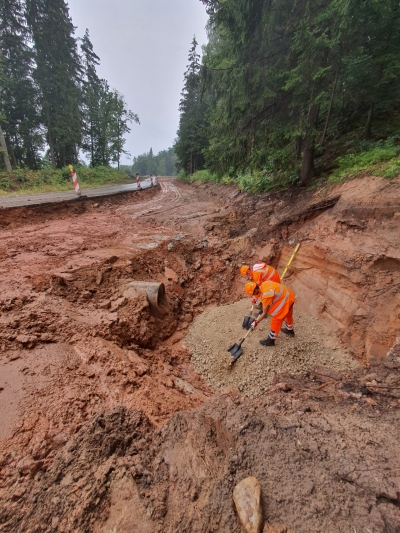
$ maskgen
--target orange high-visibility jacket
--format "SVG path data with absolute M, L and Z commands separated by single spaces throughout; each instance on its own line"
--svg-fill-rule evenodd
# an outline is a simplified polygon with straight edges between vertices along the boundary
M 290 307 L 292 306 L 296 299 L 293 291 L 285 286 L 285 285 L 270 281 L 266 281 L 260 285 L 260 295 L 263 307 L 269 307 L 268 314 L 279 319 L 285 317 L 289 311 Z
M 266 281 L 273 281 L 280 284 L 280 278 L 279 274 L 273 267 L 268 265 L 265 263 L 260 263 L 253 265 L 251 270 L 253 281 L 259 286 Z

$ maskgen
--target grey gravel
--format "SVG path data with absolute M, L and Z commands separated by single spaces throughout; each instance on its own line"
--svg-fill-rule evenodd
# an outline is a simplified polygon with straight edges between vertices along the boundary
M 244 354 L 232 365 L 232 358 L 227 350 L 230 346 L 239 341 L 247 332 L 241 328 L 243 317 L 248 313 L 251 306 L 249 299 L 243 299 L 231 305 L 209 308 L 195 319 L 188 334 L 182 342 L 192 353 L 192 363 L 196 371 L 203 376 L 209 385 L 216 390 L 231 387 L 250 397 L 261 394 L 272 381 L 275 373 L 287 372 L 293 374 L 299 374 L 317 365 L 338 370 L 343 370 L 359 367 L 358 362 L 351 358 L 348 352 L 341 347 L 335 334 L 323 323 L 295 309 L 294 316 L 295 338 L 291 338 L 280 332 L 274 347 L 265 347 L 259 344 L 259 340 L 266 338 L 269 332 L 269 318 L 265 319 L 254 331 L 249 334 L 243 345 Z

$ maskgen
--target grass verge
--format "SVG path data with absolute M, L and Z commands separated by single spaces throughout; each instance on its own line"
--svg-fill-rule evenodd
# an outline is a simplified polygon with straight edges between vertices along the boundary
M 386 143 L 380 142 L 376 143 L 371 149 L 357 153 L 350 153 L 336 159 L 337 168 L 329 175 L 328 183 L 341 183 L 349 179 L 354 178 L 359 175 L 373 175 L 391 179 L 400 175 L 400 146 L 396 146 L 395 142 L 397 139 L 387 139 Z
M 0 196 L 9 195 L 70 190 L 74 190 L 68 167 L 64 168 L 55 170 L 50 168 L 34 171 L 27 169 L 17 169 L 10 172 L 4 171 L 0 172 Z M 76 170 L 79 182 L 81 188 L 96 187 L 128 183 L 132 182 L 131 178 L 124 172 L 108 167 L 97 167 L 91 168 L 77 166 Z

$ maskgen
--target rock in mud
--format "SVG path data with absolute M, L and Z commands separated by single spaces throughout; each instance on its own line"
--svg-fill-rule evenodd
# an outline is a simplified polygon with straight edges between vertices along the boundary
M 262 524 L 262 510 L 260 501 L 261 495 L 261 488 L 257 479 L 253 476 L 246 478 L 237 484 L 233 492 L 233 497 L 240 521 L 247 533 L 260 533 Z

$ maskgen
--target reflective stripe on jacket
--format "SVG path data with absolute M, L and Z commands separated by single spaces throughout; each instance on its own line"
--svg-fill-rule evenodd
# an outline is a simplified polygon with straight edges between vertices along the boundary
M 280 278 L 278 273 L 273 267 L 268 265 L 265 263 L 261 263 L 253 265 L 252 270 L 252 274 L 253 280 L 260 286 L 264 282 L 269 280 L 274 281 L 278 283 L 280 282 Z
M 285 285 L 270 281 L 265 281 L 260 288 L 260 294 L 263 306 L 264 307 L 269 307 L 268 314 L 275 317 L 280 314 L 286 315 L 289 310 L 290 306 L 294 303 L 295 299 L 294 293 L 288 288 Z
M 281 280 L 278 273 L 275 268 L 271 266 L 266 263 L 258 263 L 255 265 L 253 265 L 252 272 L 253 281 L 255 281 L 259 287 L 265 281 L 274 281 L 279 284 Z

